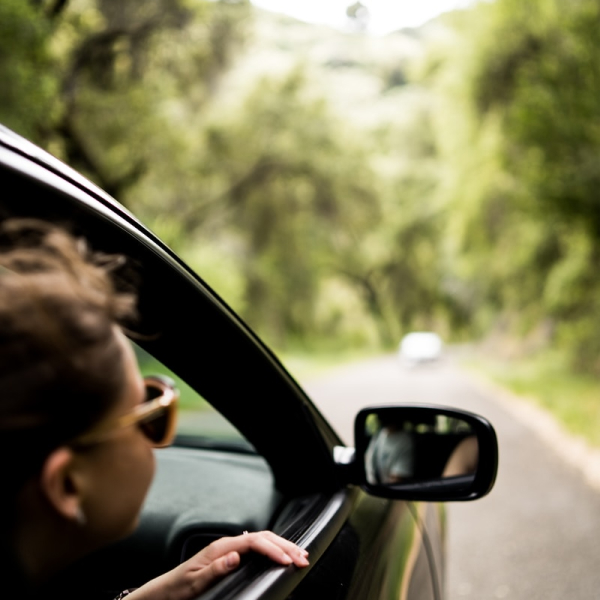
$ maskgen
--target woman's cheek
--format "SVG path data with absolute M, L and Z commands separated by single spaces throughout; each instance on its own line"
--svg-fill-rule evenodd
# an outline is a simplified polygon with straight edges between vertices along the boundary
M 106 457 L 111 468 L 106 470 L 104 474 L 99 476 L 96 499 L 89 520 L 90 526 L 106 541 L 115 541 L 133 532 L 139 521 L 140 512 L 154 476 L 156 465 L 154 450 L 145 440 L 133 435 L 134 439 L 124 439 L 113 446 L 111 456 Z

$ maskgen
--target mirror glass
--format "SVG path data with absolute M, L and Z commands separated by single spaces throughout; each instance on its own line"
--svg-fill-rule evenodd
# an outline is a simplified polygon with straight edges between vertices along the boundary
M 434 411 L 400 412 L 380 410 L 367 414 L 364 421 L 364 437 L 366 444 L 364 455 L 365 476 L 369 485 L 395 486 L 426 481 L 443 481 L 461 483 L 465 485 L 472 483 L 477 469 L 479 454 L 478 440 L 471 424 L 465 420 Z

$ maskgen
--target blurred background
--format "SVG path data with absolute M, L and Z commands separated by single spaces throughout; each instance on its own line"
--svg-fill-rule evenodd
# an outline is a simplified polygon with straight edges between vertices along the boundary
M 329 3 L 217 0 L 1 0 L 0 15 L 0 121 L 50 151 L 99 184 L 160 235 L 287 361 L 302 372 L 302 359 L 330 361 L 394 351 L 405 334 L 414 330 L 435 331 L 460 359 L 554 412 L 570 430 L 600 446 L 600 418 L 597 377 L 600 372 L 600 279 L 596 276 L 600 247 L 600 71 L 598 58 L 600 6 L 596 0 L 499 0 L 480 2 L 430 0 L 411 8 L 406 3 L 333 1 Z

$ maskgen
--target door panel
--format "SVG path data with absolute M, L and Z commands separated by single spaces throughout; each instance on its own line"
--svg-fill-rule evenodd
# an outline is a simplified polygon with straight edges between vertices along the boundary
M 354 522 L 361 539 L 361 557 L 348 598 L 352 600 L 368 599 L 377 600 L 401 599 L 412 600 L 433 600 L 434 596 L 431 580 L 431 573 L 420 530 L 410 509 L 412 505 L 403 502 L 371 497 L 365 495 L 361 507 L 354 516 Z
M 299 585 L 289 596 L 289 600 L 316 600 L 323 598 L 338 600 L 433 600 L 436 595 L 429 558 L 422 533 L 409 504 L 369 496 L 360 491 L 357 495 L 349 518 L 330 545 Z M 311 562 L 315 559 L 311 554 Z

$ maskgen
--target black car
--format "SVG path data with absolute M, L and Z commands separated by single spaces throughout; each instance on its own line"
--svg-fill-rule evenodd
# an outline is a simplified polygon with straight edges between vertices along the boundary
M 118 272 L 121 286 L 134 286 L 138 292 L 140 318 L 133 341 L 143 370 L 168 374 L 177 379 L 182 390 L 179 433 L 174 446 L 157 451 L 158 472 L 144 507 L 139 527 L 132 536 L 83 560 L 67 573 L 59 585 L 61 598 L 109 599 L 124 588 L 135 587 L 177 565 L 218 537 L 268 528 L 310 550 L 310 568 L 280 567 L 259 556 L 246 556 L 241 567 L 200 597 L 209 598 L 318 600 L 394 598 L 440 600 L 444 595 L 444 501 L 477 499 L 490 491 L 496 476 L 498 453 L 495 431 L 485 419 L 467 412 L 432 406 L 369 407 L 356 415 L 355 448 L 347 447 L 278 359 L 208 285 L 136 218 L 111 197 L 53 157 L 4 127 L 0 127 L 0 219 L 16 216 L 42 218 L 57 222 L 88 238 L 94 249 L 126 255 L 129 263 Z

